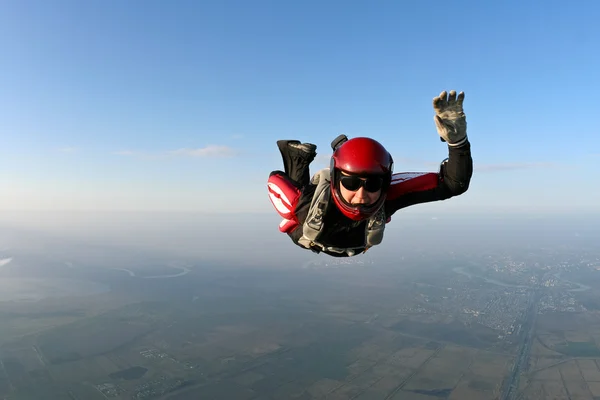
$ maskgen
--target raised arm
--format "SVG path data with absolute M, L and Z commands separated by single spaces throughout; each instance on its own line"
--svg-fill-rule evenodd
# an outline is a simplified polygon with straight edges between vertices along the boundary
M 437 97 L 433 99 L 433 105 L 435 112 L 434 120 L 440 139 L 448 144 L 448 158 L 442 162 L 438 172 L 420 173 L 398 173 L 393 175 L 385 206 L 386 214 L 390 216 L 399 209 L 417 204 L 447 199 L 462 194 L 468 190 L 473 171 L 471 151 L 466 130 L 466 118 L 463 110 L 464 92 L 457 95 L 453 90 L 449 94 L 444 91 Z

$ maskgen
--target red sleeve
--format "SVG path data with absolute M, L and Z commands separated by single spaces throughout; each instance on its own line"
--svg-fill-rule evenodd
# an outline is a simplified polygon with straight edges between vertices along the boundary
M 437 173 L 429 172 L 404 172 L 393 174 L 387 197 L 388 200 L 394 200 L 406 194 L 416 192 L 421 192 L 437 188 L 440 178 L 440 177 Z
M 453 195 L 448 189 L 443 180 L 443 175 L 431 172 L 421 173 L 409 173 L 398 173 L 393 175 L 390 187 L 384 207 L 387 216 L 390 217 L 398 210 L 412 205 L 447 199 Z
M 469 141 L 465 145 L 458 147 L 449 147 L 449 157 L 440 164 L 439 172 L 423 172 L 419 173 L 409 172 L 397 173 L 393 175 L 385 205 L 386 216 L 391 216 L 395 211 L 412 205 L 448 199 L 454 196 L 460 195 L 468 190 L 473 170 L 472 160 Z

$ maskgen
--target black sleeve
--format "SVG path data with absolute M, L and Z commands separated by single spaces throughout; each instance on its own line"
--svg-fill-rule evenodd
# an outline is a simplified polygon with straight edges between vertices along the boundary
M 449 154 L 448 159 L 441 164 L 439 173 L 436 174 L 437 178 L 433 184 L 424 187 L 424 188 L 400 194 L 393 198 L 388 198 L 385 204 L 386 215 L 390 216 L 398 210 L 412 205 L 429 202 L 447 199 L 462 194 L 468 190 L 473 171 L 473 163 L 471 153 L 470 144 L 467 140 L 465 144 L 457 148 L 448 146 L 449 150 Z

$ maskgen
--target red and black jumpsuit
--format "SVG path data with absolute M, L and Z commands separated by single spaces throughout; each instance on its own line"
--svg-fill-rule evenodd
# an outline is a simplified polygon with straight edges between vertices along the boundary
M 417 173 L 394 173 L 384 206 L 386 217 L 390 217 L 398 210 L 418 204 L 448 199 L 462 194 L 468 190 L 473 171 L 473 162 L 471 154 L 469 141 L 459 147 L 449 147 L 449 157 L 441 163 L 439 172 Z M 307 215 L 316 186 L 307 181 L 308 163 L 301 161 L 297 162 L 291 161 L 292 166 L 300 168 L 291 168 L 289 175 L 281 171 L 272 171 L 270 179 L 278 176 L 293 184 L 296 195 L 292 195 L 290 215 L 292 220 L 287 229 L 280 228 L 281 231 L 287 233 L 294 243 L 306 250 L 298 241 L 303 235 L 302 226 Z M 365 231 L 366 221 L 353 221 L 342 214 L 331 200 L 324 218 L 324 225 L 325 229 L 318 241 L 329 247 L 345 248 L 349 247 L 358 248 L 356 255 L 364 251 Z M 331 256 L 346 257 L 346 253 L 325 252 Z

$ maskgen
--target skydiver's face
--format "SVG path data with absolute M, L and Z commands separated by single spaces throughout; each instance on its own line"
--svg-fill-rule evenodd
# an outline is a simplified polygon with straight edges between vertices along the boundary
M 347 203 L 355 205 L 363 204 L 364 205 L 369 205 L 375 203 L 381 195 L 381 186 L 382 178 L 368 178 L 353 176 L 341 171 L 340 192 L 343 198 Z

